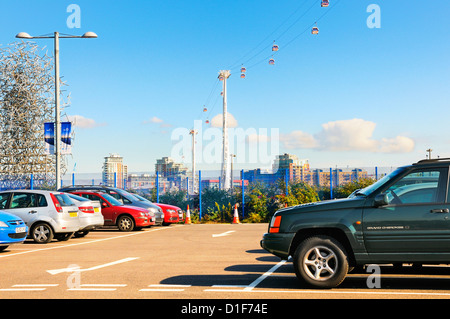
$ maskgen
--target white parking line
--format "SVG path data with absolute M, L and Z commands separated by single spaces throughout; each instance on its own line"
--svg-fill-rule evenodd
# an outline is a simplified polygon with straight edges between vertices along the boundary
M 3 288 L 5 289 L 0 289 L 0 292 L 4 292 L 19 291 L 42 291 L 47 289 L 45 288 Z
M 83 272 L 95 270 L 106 267 L 118 264 L 127 262 L 138 259 L 140 257 L 128 257 L 130 258 L 126 258 L 116 261 L 105 264 L 92 267 L 85 269 L 81 269 L 77 267 L 72 267 L 59 269 L 51 270 L 47 270 L 47 272 L 53 275 L 54 275 L 66 272 Z
M 7 292 L 18 291 L 42 291 L 46 290 L 47 287 L 56 287 L 60 285 L 58 284 L 16 284 L 11 287 L 13 288 L 8 288 L 0 289 L 0 292 L 4 292 L 9 291 Z
M 161 284 L 153 284 L 148 286 L 149 287 L 155 287 L 153 288 L 147 288 L 141 289 L 138 291 L 147 292 L 153 292 L 157 291 L 162 292 L 180 292 L 186 290 L 183 288 L 188 288 L 192 286 L 190 285 L 179 285 Z
M 17 285 L 13 285 L 13 287 L 55 287 L 60 285 L 58 284 L 15 284 Z
M 185 290 L 186 289 L 180 289 L 166 288 L 168 289 L 162 288 L 143 288 L 145 289 L 141 289 L 138 291 L 145 292 L 181 292 Z
M 204 291 L 213 292 L 225 292 L 223 291 L 232 292 L 236 292 L 251 291 L 260 283 L 265 279 L 272 274 L 280 267 L 286 263 L 286 260 L 281 260 L 278 264 L 274 265 L 271 269 L 259 277 L 247 286 L 237 285 L 213 285 L 214 288 L 210 289 L 204 289 Z M 218 288 L 244 288 L 242 289 L 216 289 Z
M 253 282 L 248 286 L 245 289 L 244 287 L 244 291 L 248 291 L 253 289 L 254 288 L 265 279 L 273 273 L 280 267 L 285 264 L 287 260 L 283 260 L 278 263 L 279 264 L 274 265 L 271 269 L 262 275 Z
M 117 239 L 133 236 L 139 235 L 146 234 L 153 232 L 169 229 L 173 229 L 181 226 L 174 225 L 173 227 L 167 228 L 158 228 L 131 233 L 105 238 L 88 241 L 69 244 L 63 244 L 56 246 L 47 247 L 39 249 L 22 251 L 20 252 L 8 254 L 1 254 L 0 257 L 1 258 L 13 257 L 14 256 L 37 252 L 58 249 L 82 245 Z

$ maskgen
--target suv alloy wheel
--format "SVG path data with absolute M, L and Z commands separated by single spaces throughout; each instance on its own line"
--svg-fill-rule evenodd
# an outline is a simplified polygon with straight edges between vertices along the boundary
M 339 285 L 344 279 L 348 271 L 348 264 L 346 252 L 339 242 L 328 236 L 316 236 L 305 239 L 298 247 L 295 252 L 293 261 L 296 274 L 301 281 L 311 286 L 318 288 L 333 288 Z

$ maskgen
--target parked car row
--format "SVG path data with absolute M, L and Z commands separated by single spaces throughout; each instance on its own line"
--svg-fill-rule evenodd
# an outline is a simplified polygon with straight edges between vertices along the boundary
M 25 241 L 27 237 L 38 243 L 47 243 L 55 239 L 62 241 L 75 237 L 82 237 L 87 235 L 90 231 L 103 226 L 115 226 L 122 231 L 132 231 L 155 225 L 167 225 L 183 221 L 183 212 L 179 207 L 162 204 L 155 204 L 140 196 L 115 188 L 103 186 L 72 186 L 55 191 L 31 190 L 12 190 L 0 192 L 0 252 L 10 245 Z

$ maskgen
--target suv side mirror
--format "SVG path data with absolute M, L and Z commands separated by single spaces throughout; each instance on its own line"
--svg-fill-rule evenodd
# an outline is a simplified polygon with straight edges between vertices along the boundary
M 377 207 L 388 205 L 388 200 L 387 195 L 386 193 L 382 193 L 377 195 L 376 194 L 374 201 L 374 206 Z

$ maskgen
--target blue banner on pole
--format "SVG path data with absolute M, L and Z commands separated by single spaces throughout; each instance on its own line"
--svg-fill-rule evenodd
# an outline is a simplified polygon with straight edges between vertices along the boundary
M 71 154 L 71 142 L 72 126 L 71 122 L 61 122 L 61 154 Z M 51 155 L 55 154 L 55 150 L 54 135 L 55 126 L 53 122 L 51 123 L 44 123 L 44 133 L 45 149 L 45 153 Z

